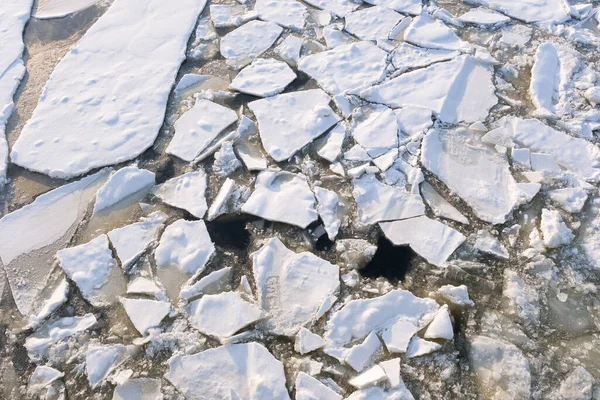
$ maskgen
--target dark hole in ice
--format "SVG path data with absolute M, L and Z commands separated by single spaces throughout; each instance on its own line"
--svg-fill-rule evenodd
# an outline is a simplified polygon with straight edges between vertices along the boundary
M 226 218 L 224 219 L 217 219 L 210 222 L 206 222 L 207 229 L 213 242 L 217 245 L 222 247 L 236 249 L 246 249 L 250 244 L 251 233 L 246 228 L 246 223 L 251 220 L 247 218 Z
M 315 243 L 314 246 L 317 251 L 326 251 L 330 249 L 333 246 L 334 242 L 330 240 L 327 234 L 325 234 L 318 238 Z
M 387 239 L 383 236 L 379 237 L 377 250 L 372 260 L 363 268 L 359 270 L 360 274 L 364 277 L 371 278 L 383 277 L 393 282 L 403 281 L 407 272 L 410 270 L 412 260 L 415 255 L 414 251 L 408 246 L 395 246 Z

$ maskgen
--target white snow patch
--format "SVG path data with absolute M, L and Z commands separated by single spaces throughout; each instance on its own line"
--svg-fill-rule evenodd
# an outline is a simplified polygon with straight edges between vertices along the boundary
M 295 338 L 294 350 L 300 354 L 303 355 L 318 349 L 322 348 L 325 344 L 325 342 L 320 336 L 313 333 L 309 330 L 303 327 L 299 331 Z

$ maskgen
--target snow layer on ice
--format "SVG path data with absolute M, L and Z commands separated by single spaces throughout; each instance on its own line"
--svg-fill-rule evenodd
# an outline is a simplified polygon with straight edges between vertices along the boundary
M 369 156 L 376 157 L 398 146 L 398 124 L 396 115 L 393 110 L 386 107 L 382 107 L 373 111 L 367 118 L 356 125 L 353 130 L 352 135 L 356 142 L 368 151 Z
M 247 67 L 241 70 L 231 83 L 230 88 L 237 91 L 259 97 L 269 97 L 281 93 L 289 83 L 295 79 L 296 75 L 293 71 L 286 63 L 272 59 L 256 59 Z
M 296 336 L 294 347 L 294 350 L 300 354 L 303 355 L 323 347 L 325 345 L 325 341 L 318 335 L 311 332 L 306 328 L 302 327 Z
M 530 23 L 535 22 L 542 22 L 546 21 L 558 23 L 564 22 L 570 18 L 565 8 L 565 6 L 561 0 L 522 0 L 518 1 L 508 0 L 468 0 L 467 3 L 478 5 L 482 5 L 489 8 L 496 10 L 516 19 Z
M 406 357 L 407 359 L 429 354 L 440 349 L 442 345 L 438 343 L 424 340 L 418 337 L 419 336 L 414 336 L 411 340 L 408 346 L 406 353 Z
M 266 151 L 276 161 L 284 161 L 336 124 L 340 119 L 328 105 L 331 99 L 326 93 L 319 89 L 302 91 L 282 94 L 276 96 L 255 101 L 247 104 L 257 118 L 261 140 Z
M 423 140 L 421 158 L 423 166 L 445 183 L 452 190 L 467 203 L 482 220 L 495 224 L 503 223 L 508 215 L 521 202 L 521 194 L 516 182 L 511 173 L 506 158 L 488 146 L 478 144 L 476 139 L 463 132 L 459 132 L 436 129 L 428 133 Z
M 39 392 L 47 387 L 56 381 L 64 376 L 64 373 L 60 371 L 50 367 L 44 366 L 37 366 L 30 378 L 28 383 L 27 390 L 28 394 L 31 396 Z
M 245 327 L 263 318 L 263 314 L 262 310 L 253 304 L 242 299 L 239 294 L 232 292 L 223 292 L 223 293 L 212 295 L 207 294 L 200 299 L 189 304 L 190 323 L 196 328 L 204 334 L 212 336 L 222 340 L 233 335 Z
M 458 286 L 448 285 L 444 285 L 439 288 L 436 293 L 452 304 L 453 304 L 459 307 L 472 306 L 475 304 L 469 297 L 468 290 L 467 286 L 463 285 Z
M 367 0 L 366 3 L 374 5 L 377 5 L 392 9 L 399 12 L 412 15 L 417 15 L 421 14 L 422 8 L 422 4 L 421 0 Z
M 540 228 L 543 238 L 544 246 L 548 248 L 556 248 L 571 243 L 574 237 L 572 232 L 563 221 L 559 212 L 555 210 L 542 209 Z
M 110 176 L 108 180 L 100 189 L 97 193 L 94 208 L 94 214 L 106 209 L 116 204 L 127 197 L 155 184 L 155 173 L 144 169 L 140 169 L 135 166 L 131 166 L 122 168 Z
M 254 191 L 248 200 L 242 207 L 242 212 L 257 216 L 268 220 L 286 223 L 300 227 L 304 229 L 318 218 L 315 197 L 304 176 L 283 171 L 265 170 L 257 176 Z
M 346 127 L 341 123 L 339 123 L 327 134 L 322 138 L 315 142 L 315 147 L 319 156 L 330 162 L 334 162 L 341 154 L 343 142 L 346 136 Z
M 363 342 L 352 347 L 345 355 L 344 361 L 354 369 L 359 372 L 363 370 L 372 360 L 373 357 L 383 348 L 380 340 L 375 332 L 371 332 L 363 341 Z
M 348 93 L 373 84 L 384 78 L 387 62 L 387 53 L 369 42 L 364 41 L 340 46 L 331 50 L 303 57 L 298 61 L 298 69 L 312 77 L 324 90 L 333 95 Z
M 211 145 L 221 132 L 238 120 L 237 114 L 232 110 L 228 108 L 199 97 L 194 106 L 183 114 L 174 124 L 175 134 L 167 148 L 166 153 L 174 155 L 186 161 L 192 161 L 204 150 Z
M 46 285 L 54 264 L 56 251 L 62 248 L 69 240 L 79 222 L 83 219 L 89 205 L 99 186 L 107 179 L 108 171 L 104 170 L 75 182 L 63 186 L 41 195 L 32 203 L 0 219 L 0 255 L 18 310 L 24 315 L 28 315 L 37 296 Z
M 116 252 L 117 256 L 121 262 L 122 269 L 127 270 L 142 255 L 151 243 L 157 239 L 159 230 L 166 219 L 166 215 L 159 211 L 151 214 L 140 222 L 128 225 L 111 231 L 107 234 L 110 241 Z
M 547 116 L 554 115 L 555 104 L 558 96 L 558 89 L 560 66 L 557 48 L 551 43 L 542 43 L 538 48 L 535 55 L 535 61 L 531 73 L 531 78 L 529 90 L 532 101 L 537 110 L 536 111 L 537 115 Z
M 556 204 L 561 208 L 570 213 L 579 213 L 583 208 L 586 202 L 588 197 L 586 191 L 583 189 L 578 187 L 576 188 L 570 188 L 558 189 L 547 192 L 551 201 Z
M 69 284 L 66 278 L 62 277 L 54 288 L 51 283 L 46 287 L 39 299 L 42 303 L 37 307 L 33 306 L 35 314 L 30 315 L 27 327 L 30 328 L 37 328 L 43 321 L 68 300 L 69 288 Z M 51 293 L 45 299 L 43 294 L 50 289 Z
M 22 54 L 24 49 L 23 36 L 24 27 L 30 17 L 30 13 L 33 2 L 32 0 L 12 0 L 3 2 L 0 6 L 0 41 L 2 48 L 0 54 L 0 187 L 6 182 L 6 170 L 8 158 L 8 145 L 5 134 L 5 130 L 8 119 L 14 107 L 13 96 L 25 72 L 25 67 L 22 58 Z
M 454 50 L 459 51 L 468 49 L 469 45 L 461 40 L 452 29 L 439 20 L 435 19 L 427 14 L 422 14 L 413 20 L 404 33 L 404 40 L 412 44 L 422 47 L 436 49 Z
M 97 321 L 94 315 L 90 313 L 80 317 L 65 317 L 45 324 L 33 334 L 26 339 L 25 343 L 25 347 L 31 355 L 42 354 L 46 351 L 51 344 L 55 343 L 86 330 L 95 325 Z
M 319 187 L 314 187 L 314 192 L 317 203 L 317 210 L 323 222 L 325 230 L 330 240 L 334 240 L 338 233 L 341 223 L 338 213 L 341 204 L 339 197 L 335 192 Z
M 446 200 L 427 182 L 423 182 L 421 185 L 421 193 L 423 198 L 436 216 L 453 220 L 465 224 L 469 224 L 468 219 Z
M 325 301 L 339 289 L 339 267 L 308 252 L 296 253 L 286 248 L 284 244 L 276 237 L 268 241 L 260 250 L 252 254 L 254 276 L 257 287 L 258 302 L 262 309 L 269 313 L 270 317 L 266 322 L 268 327 L 277 333 L 289 336 L 294 336 L 302 326 L 316 319 L 317 313 Z
M 220 52 L 224 57 L 238 67 L 247 64 L 270 48 L 275 41 L 284 30 L 274 22 L 254 21 L 250 21 L 229 33 L 222 38 L 220 42 Z
M 259 18 L 262 20 L 274 22 L 284 27 L 296 30 L 302 30 L 305 24 L 306 18 L 308 14 L 307 9 L 302 3 L 294 0 L 257 0 L 255 5 Z
M 424 339 L 436 339 L 453 340 L 454 334 L 452 323 L 448 309 L 448 305 L 443 305 L 438 311 L 432 322 L 428 326 L 424 334 Z
M 403 42 L 396 47 L 392 53 L 391 61 L 397 72 L 403 72 L 409 69 L 413 69 L 425 67 L 435 63 L 450 60 L 459 56 L 460 52 L 452 50 L 436 49 L 429 49 L 416 46 Z
M 477 232 L 476 239 L 474 245 L 474 247 L 481 251 L 485 253 L 491 254 L 504 259 L 509 259 L 509 254 L 507 250 L 497 238 L 493 236 L 489 231 L 481 230 Z
M 387 40 L 392 30 L 404 17 L 386 7 L 375 6 L 375 7 L 366 8 L 356 11 L 350 13 L 345 16 L 345 30 L 351 34 L 362 40 L 378 40 L 380 39 Z
M 143 336 L 151 328 L 159 326 L 161 322 L 170 312 L 171 307 L 169 302 L 146 299 L 134 299 L 121 297 L 119 299 L 136 330 Z
M 425 68 L 405 73 L 381 84 L 362 91 L 360 96 L 369 101 L 384 104 L 394 108 L 412 106 L 429 108 L 436 113 L 442 122 L 455 123 L 460 121 L 471 122 L 481 120 L 486 118 L 490 109 L 497 103 L 491 70 L 478 62 L 470 56 L 461 56 L 450 61 L 438 63 Z
M 204 170 L 197 170 L 170 179 L 154 189 L 154 194 L 167 204 L 177 208 L 184 209 L 197 218 L 203 218 L 206 212 L 208 207 L 205 196 L 207 184 L 207 178 Z
M 116 344 L 118 345 L 100 346 L 89 346 L 86 355 L 86 372 L 90 386 L 93 388 L 104 380 L 112 370 L 118 366 L 124 359 L 127 350 L 124 345 Z
M 420 216 L 406 220 L 380 223 L 380 227 L 387 238 L 396 245 L 409 245 L 413 250 L 424 258 L 429 262 L 437 266 L 441 266 L 448 258 L 466 239 L 461 233 L 437 221 L 424 216 Z
M 381 383 L 387 379 L 387 375 L 382 367 L 377 364 L 366 371 L 348 381 L 349 384 L 359 389 L 361 389 Z M 374 398 L 372 397 L 366 397 L 369 398 Z
M 95 168 L 125 161 L 134 158 L 152 145 L 163 122 L 167 101 L 179 67 L 185 56 L 186 44 L 206 1 L 186 0 L 163 1 L 159 0 L 116 0 L 61 61 L 56 67 L 48 80 L 31 118 L 24 127 L 12 150 L 11 161 L 25 168 L 58 178 L 67 179 L 87 172 Z
M 342 400 L 343 397 L 327 386 L 318 380 L 303 372 L 299 372 L 296 379 L 295 384 L 296 393 L 295 400 Z
M 65 249 L 59 250 L 56 255 L 61 267 L 70 279 L 76 283 L 82 294 L 86 299 L 96 306 L 105 305 L 105 300 L 99 297 L 99 289 L 107 283 L 110 277 L 118 267 L 116 261 L 112 256 L 112 252 L 109 246 L 108 237 L 103 234 L 87 243 Z
M 169 370 L 164 376 L 187 398 L 209 398 L 213 399 L 234 397 L 242 399 L 255 400 L 271 399 L 276 400 L 288 400 L 289 396 L 285 384 L 285 376 L 282 363 L 270 354 L 268 350 L 260 344 L 254 343 L 235 344 L 214 348 L 192 355 L 176 355 L 169 360 Z
M 398 220 L 423 215 L 425 212 L 425 207 L 420 195 L 410 193 L 403 188 L 386 185 L 378 180 L 373 174 L 367 174 L 353 181 L 353 194 L 357 204 L 360 218 L 363 223 L 370 224 L 382 221 Z
M 206 264 L 215 252 L 215 249 L 205 225 L 204 221 L 186 221 L 181 219 L 174 222 L 166 228 L 161 237 L 160 242 L 155 252 L 156 263 L 159 268 L 168 268 L 175 267 L 190 275 L 196 274 L 204 270 Z
M 470 10 L 456 19 L 460 22 L 474 24 L 487 26 L 488 25 L 497 25 L 507 23 L 510 21 L 510 18 L 500 13 L 482 7 L 478 7 Z

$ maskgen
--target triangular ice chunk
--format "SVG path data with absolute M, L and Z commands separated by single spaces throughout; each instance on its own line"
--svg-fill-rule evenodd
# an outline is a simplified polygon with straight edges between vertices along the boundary
M 171 307 L 169 302 L 145 299 L 133 299 L 121 297 L 120 301 L 134 326 L 141 335 L 145 335 L 149 329 L 159 326 L 162 320 L 169 314 Z
M 106 209 L 116 204 L 127 197 L 143 190 L 155 184 L 155 173 L 144 169 L 140 169 L 135 166 L 131 166 L 122 168 L 110 176 L 108 180 L 97 193 L 94 208 L 94 214 Z
M 203 218 L 206 212 L 208 207 L 205 196 L 207 184 L 207 178 L 204 170 L 201 169 L 196 171 L 190 172 L 173 178 L 160 185 L 154 189 L 154 194 L 167 204 L 177 208 L 184 209 L 197 218 Z

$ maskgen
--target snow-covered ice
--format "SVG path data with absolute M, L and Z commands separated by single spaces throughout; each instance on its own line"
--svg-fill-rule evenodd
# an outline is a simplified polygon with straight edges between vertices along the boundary
M 43 3 L 43 5 L 38 6 L 33 15 L 36 19 L 48 19 L 64 17 L 75 12 L 83 10 L 99 2 L 101 0 L 50 0 Z
M 421 14 L 422 8 L 422 0 L 369 0 L 364 2 L 369 4 L 382 6 L 405 14 L 416 15 Z
M 358 10 L 350 13 L 345 16 L 345 30 L 349 33 L 362 40 L 371 40 L 388 39 L 392 30 L 403 18 L 403 16 L 390 10 L 385 7 L 375 6 Z
M 330 240 L 335 240 L 342 222 L 339 217 L 339 209 L 341 208 L 341 204 L 339 197 L 335 192 L 319 187 L 314 187 L 314 191 L 317 202 L 317 211 L 323 222 L 325 230 Z
M 541 116 L 550 116 L 554 114 L 554 104 L 558 99 L 558 88 L 560 68 L 560 63 L 557 48 L 551 43 L 543 43 L 538 48 L 535 55 L 535 62 L 531 71 L 531 81 L 529 90 L 532 101 L 537 110 L 537 114 Z
M 418 46 L 428 48 L 461 51 L 468 50 L 468 45 L 461 40 L 452 29 L 439 20 L 437 20 L 427 14 L 422 14 L 414 19 L 405 31 L 404 36 L 405 41 Z
M 100 346 L 90 346 L 87 351 L 85 359 L 86 361 L 86 372 L 90 386 L 93 388 L 104 380 L 125 358 L 127 350 L 124 345 L 116 344 L 118 345 Z
M 149 329 L 158 327 L 164 318 L 170 313 L 171 307 L 170 302 L 145 299 L 129 298 L 121 297 L 119 299 L 136 330 L 142 335 L 145 335 Z
M 296 379 L 295 384 L 296 393 L 295 400 L 310 400 L 314 399 L 325 400 L 341 400 L 343 397 L 327 386 L 318 380 L 303 372 L 299 372 Z
M 184 209 L 197 218 L 203 218 L 206 212 L 208 207 L 205 196 L 207 181 L 206 173 L 201 169 L 172 178 L 154 189 L 153 193 L 165 203 L 177 208 Z
M 33 334 L 26 339 L 25 346 L 30 355 L 41 354 L 47 351 L 49 346 L 54 343 L 58 342 L 91 328 L 98 322 L 93 313 L 89 313 L 79 317 L 66 317 L 58 319 L 54 321 L 48 322 L 41 327 Z
M 489 25 L 497 25 L 504 24 L 510 22 L 510 18 L 498 12 L 488 9 L 481 7 L 477 8 L 474 8 L 463 14 L 456 19 L 459 21 L 465 23 L 488 26 Z
M 516 2 L 512 0 L 468 0 L 467 2 L 471 4 L 481 5 L 496 10 L 516 19 L 528 22 L 551 22 L 558 23 L 566 21 L 569 17 L 562 0 L 523 0 Z
M 293 71 L 286 63 L 272 59 L 266 59 L 258 58 L 240 72 L 233 80 L 230 85 L 230 88 L 237 91 L 259 97 L 269 97 L 281 93 L 289 83 L 295 79 L 296 75 Z
M 438 62 L 448 61 L 459 56 L 460 52 L 454 50 L 434 49 L 430 49 L 416 46 L 403 42 L 396 47 L 392 53 L 391 61 L 397 72 L 400 73 L 410 69 L 422 68 Z
M 246 65 L 270 48 L 272 45 L 281 34 L 283 29 L 274 22 L 256 21 L 247 22 L 247 23 L 229 33 L 222 38 L 220 42 L 220 52 L 224 57 L 238 67 Z
M 325 341 L 319 336 L 313 333 L 307 329 L 302 327 L 297 333 L 294 345 L 294 350 L 300 354 L 303 355 L 323 347 L 325 345 Z
M 302 30 L 304 27 L 308 13 L 306 6 L 295 0 L 257 0 L 255 7 L 261 20 L 274 22 L 284 27 L 296 30 Z
M 421 186 L 421 193 L 424 200 L 436 216 L 453 220 L 465 224 L 469 224 L 468 219 L 446 200 L 427 182 L 423 182 Z
M 100 189 L 97 193 L 94 208 L 94 215 L 116 204 L 127 197 L 143 190 L 155 184 L 155 174 L 149 170 L 140 169 L 135 166 L 122 168 L 110 176 L 108 180 Z

